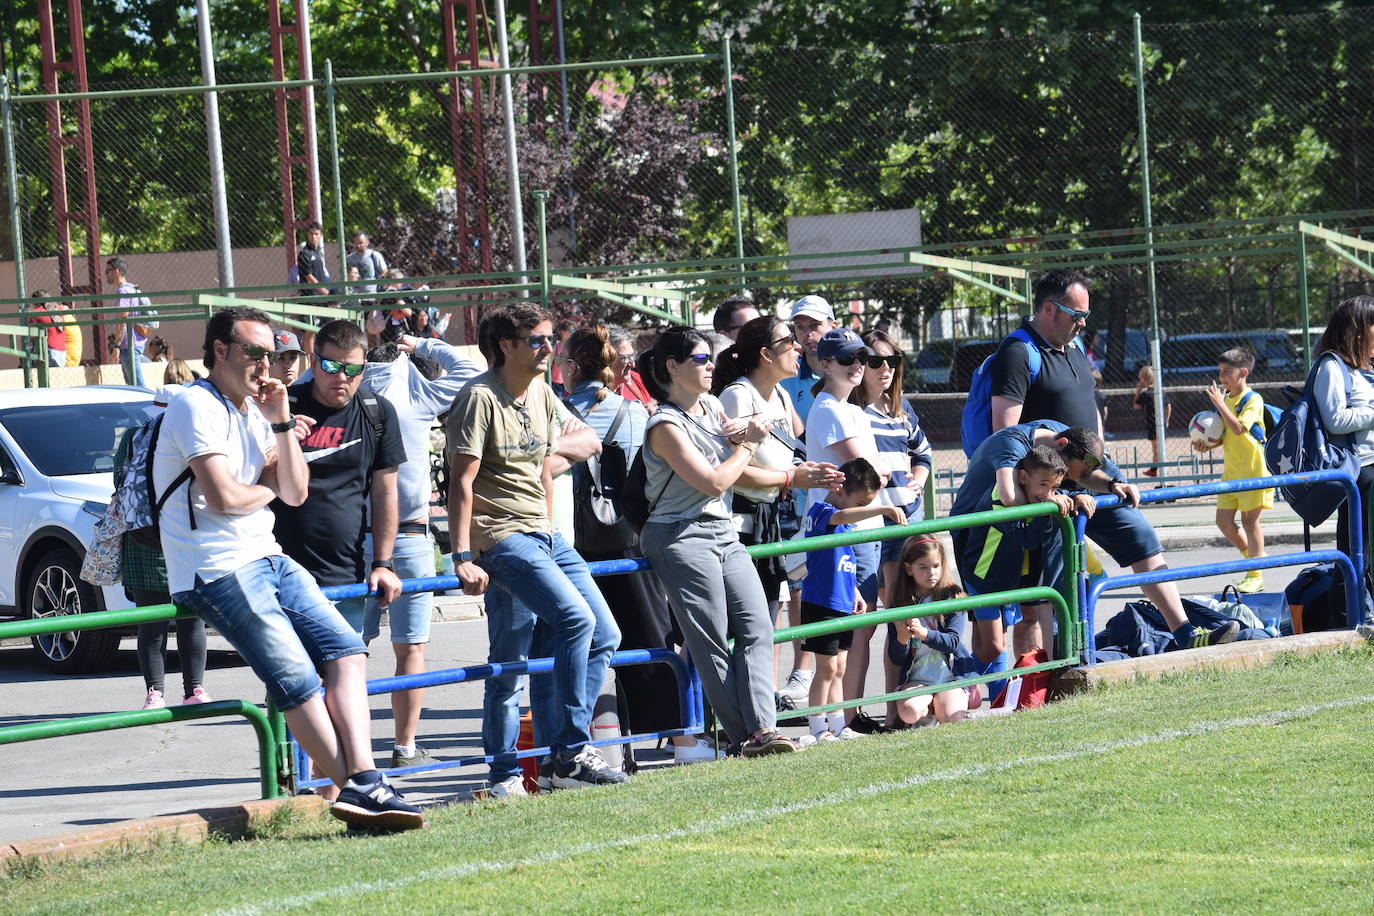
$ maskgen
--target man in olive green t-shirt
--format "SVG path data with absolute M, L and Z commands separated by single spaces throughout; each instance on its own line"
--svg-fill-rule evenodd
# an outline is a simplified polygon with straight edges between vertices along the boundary
M 619 643 L 619 631 L 583 560 L 552 527 L 552 460 L 559 430 L 552 391 L 542 379 L 555 343 L 550 314 L 543 309 L 524 303 L 493 310 L 481 320 L 478 343 L 492 368 L 460 391 L 447 418 L 450 528 L 455 571 L 466 594 L 481 594 L 489 587 L 502 590 L 512 600 L 494 603 L 487 614 L 490 662 L 512 662 L 527 659 L 536 617 L 552 629 L 555 641 L 553 680 L 558 701 L 552 712 L 559 721 L 542 723 L 553 753 L 553 786 L 565 788 L 624 782 L 626 777 L 588 750 L 593 706 L 611 657 Z M 485 684 L 483 742 L 490 756 L 490 793 L 497 798 L 525 794 L 516 757 L 520 685 L 519 676 L 489 677 Z

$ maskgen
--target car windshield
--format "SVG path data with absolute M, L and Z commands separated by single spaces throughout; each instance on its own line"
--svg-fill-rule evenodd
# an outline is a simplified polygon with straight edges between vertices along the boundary
M 146 420 L 149 401 L 28 406 L 0 411 L 0 421 L 32 463 L 46 476 L 55 477 L 108 472 L 112 472 L 114 453 L 120 437 L 125 430 Z

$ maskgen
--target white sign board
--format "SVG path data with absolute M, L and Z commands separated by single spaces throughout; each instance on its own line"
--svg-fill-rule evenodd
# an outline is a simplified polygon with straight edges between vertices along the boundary
M 919 210 L 914 209 L 820 215 L 788 218 L 788 252 L 793 255 L 821 255 L 845 252 L 911 248 L 921 245 L 921 226 Z M 911 275 L 925 270 L 919 265 L 903 264 L 901 254 L 881 254 L 810 258 L 790 262 L 794 282 L 820 286 L 830 277 L 854 276 Z M 882 267 L 864 267 L 877 264 Z

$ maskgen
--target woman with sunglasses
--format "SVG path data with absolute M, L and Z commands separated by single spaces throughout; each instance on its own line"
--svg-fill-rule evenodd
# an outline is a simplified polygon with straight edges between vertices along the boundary
M 823 334 L 817 345 L 817 355 L 821 363 L 821 380 L 816 387 L 817 396 L 806 421 L 806 456 L 809 460 L 839 465 L 856 458 L 864 458 L 877 469 L 879 465 L 878 450 L 871 426 L 862 408 L 850 401 L 851 395 L 862 383 L 868 359 L 874 353 L 855 332 L 845 329 L 834 329 Z M 866 608 L 873 608 L 877 604 L 879 549 L 877 541 L 852 545 L 857 572 L 859 594 Z M 853 652 L 864 642 L 863 669 L 867 666 L 866 634 L 871 639 L 873 627 L 866 627 L 855 631 L 848 667 L 854 667 Z M 847 701 L 862 695 L 862 680 L 854 680 L 846 673 L 844 680 L 844 696 Z M 814 488 L 808 491 L 807 510 L 814 503 L 825 498 L 826 490 Z M 882 528 L 884 522 L 876 518 L 855 524 L 857 529 Z M 837 735 L 841 738 L 856 737 L 861 734 L 847 725 Z M 853 720 L 860 710 L 854 709 L 848 719 Z M 888 477 L 879 469 L 885 487 Z
M 902 507 L 909 521 L 920 517 L 922 491 L 931 470 L 931 448 L 915 413 L 902 394 L 904 355 L 894 340 L 882 331 L 874 330 L 863 335 L 862 340 L 873 353 L 864 358 L 865 369 L 862 383 L 851 392 L 850 402 L 862 408 L 872 430 L 878 454 L 877 470 L 888 475 L 886 486 L 878 494 L 880 504 Z M 878 542 L 881 581 L 885 606 L 894 607 L 891 589 L 901 576 L 902 538 Z M 846 686 L 860 692 L 864 684 L 869 660 L 869 645 L 874 627 L 856 629 L 848 660 Z M 890 653 L 883 652 L 886 692 L 895 690 L 900 672 L 890 659 Z M 851 725 L 857 731 L 876 731 L 876 723 L 860 710 Z M 896 702 L 888 702 L 886 723 L 898 722 Z M 884 524 L 894 524 L 889 518 Z
M 639 370 L 650 393 L 661 405 L 650 419 L 643 451 L 649 512 L 639 543 L 662 581 L 686 645 L 701 675 L 704 691 L 731 742 L 745 757 L 795 751 L 795 744 L 776 730 L 772 670 L 772 619 L 759 577 L 734 528 L 729 494 L 769 432 L 759 418 L 728 420 L 720 401 L 709 393 L 713 371 L 710 344 L 702 334 L 686 326 L 667 329 L 640 361 Z
M 795 376 L 802 349 L 788 324 L 775 316 L 761 316 L 742 325 L 735 343 L 720 354 L 713 377 L 712 390 L 718 395 L 728 417 L 740 419 L 754 417 L 767 425 L 768 432 L 733 491 L 734 524 L 744 546 L 784 541 L 782 512 L 792 513 L 788 490 L 837 487 L 844 480 L 833 464 L 808 461 L 796 462 L 803 425 L 780 381 Z M 788 578 L 782 557 L 754 560 L 777 627 L 781 623 L 780 590 Z M 800 648 L 800 641 L 794 641 L 794 672 L 810 669 L 811 664 Z M 800 624 L 799 601 L 790 623 Z M 775 681 L 779 647 L 774 647 Z

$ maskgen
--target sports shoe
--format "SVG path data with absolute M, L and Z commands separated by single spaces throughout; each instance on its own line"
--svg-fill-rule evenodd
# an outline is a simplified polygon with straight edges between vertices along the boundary
M 862 735 L 877 734 L 883 734 L 892 731 L 888 727 L 878 721 L 865 712 L 859 711 L 853 716 L 846 728 Z
M 521 797 L 525 797 L 529 795 L 523 784 L 523 776 L 518 774 L 503 781 L 494 783 L 489 786 L 487 794 L 491 799 L 503 799 Z
M 693 745 L 686 746 L 674 745 L 674 764 L 684 765 L 719 759 L 722 755 L 720 751 L 702 738 L 697 737 Z
M 183 699 L 182 705 L 191 705 L 202 704 L 212 702 L 212 699 L 208 693 L 202 686 L 196 686 L 189 695 Z
M 775 730 L 770 729 L 748 739 L 741 745 L 741 755 L 748 758 L 773 754 L 795 752 L 797 748 L 795 742 Z
M 853 740 L 867 737 L 867 735 L 856 731 L 852 728 L 846 725 L 840 732 L 836 733 L 834 737 L 839 740 Z
M 1142 476 L 1149 477 L 1156 477 L 1158 473 L 1157 467 L 1148 467 L 1142 471 Z
M 1188 648 L 1199 648 L 1214 645 L 1227 644 L 1235 641 L 1240 631 L 1240 621 L 1232 620 L 1223 626 L 1210 630 L 1199 628 L 1195 628 L 1193 636 Z
M 551 792 L 554 788 L 552 780 L 553 778 L 553 762 L 547 758 L 539 762 L 538 767 L 538 772 L 536 778 L 536 787 L 539 792 Z
M 597 754 L 591 752 L 585 747 L 572 761 L 554 761 L 551 783 L 554 788 L 563 789 L 582 788 L 592 786 L 621 784 L 628 781 L 628 777 L 622 772 L 612 768 Z
M 804 704 L 808 701 L 810 687 L 814 677 L 814 672 L 810 670 L 793 670 L 789 675 L 784 685 L 777 693 L 791 698 L 794 704 L 791 708 L 797 708 L 796 704 Z
M 422 828 L 425 823 L 423 812 L 419 808 L 404 801 L 403 797 L 391 786 L 384 775 L 380 775 L 375 783 L 354 785 L 351 781 L 342 788 L 337 799 L 330 807 L 330 814 L 346 823 L 352 828 L 380 831 L 396 831 Z
M 1239 582 L 1235 583 L 1235 587 L 1238 592 L 1245 593 L 1254 593 L 1262 591 L 1264 587 L 1263 575 L 1257 571 L 1251 571 L 1244 576 Z
M 162 693 L 154 688 L 150 688 L 147 692 L 144 704 L 140 707 L 144 710 L 152 709 L 165 708 L 167 704 Z
M 414 755 L 404 756 L 399 750 L 393 749 L 389 766 L 394 769 L 405 767 L 419 766 L 439 762 L 426 749 L 416 744 Z
M 795 743 L 798 750 L 803 750 L 815 746 L 818 742 L 818 736 L 807 733 L 796 739 Z
M 820 744 L 826 744 L 835 743 L 840 740 L 833 732 L 827 729 L 821 732 L 812 734 L 813 743 Z

